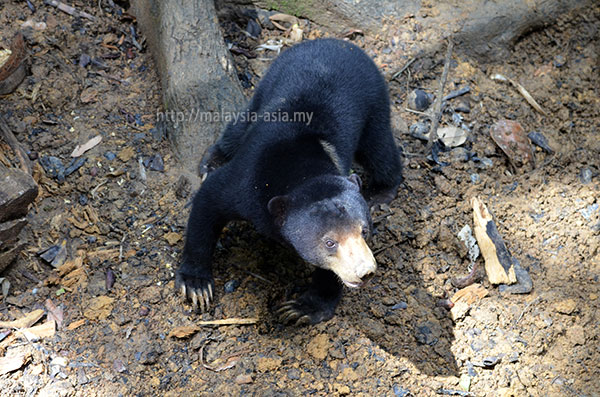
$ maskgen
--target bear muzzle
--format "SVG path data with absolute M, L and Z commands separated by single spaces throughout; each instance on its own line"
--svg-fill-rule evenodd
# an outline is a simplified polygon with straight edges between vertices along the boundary
M 373 277 L 377 267 L 376 261 L 364 238 L 360 234 L 356 234 L 339 241 L 339 245 L 335 256 L 330 259 L 329 267 L 342 281 L 346 285 L 351 288 L 356 288 L 360 287 Z

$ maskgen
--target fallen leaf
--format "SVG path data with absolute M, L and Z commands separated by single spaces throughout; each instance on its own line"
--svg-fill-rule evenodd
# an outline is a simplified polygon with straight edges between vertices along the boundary
M 169 334 L 168 336 L 177 338 L 181 339 L 186 338 L 194 334 L 200 330 L 200 327 L 193 325 L 191 326 L 183 326 L 174 328 Z
M 520 166 L 528 163 L 534 168 L 534 157 L 532 148 L 528 138 L 520 123 L 510 120 L 499 120 L 494 124 L 490 130 L 490 135 L 495 142 L 509 158 L 511 162 L 516 166 Z
M 443 142 L 446 147 L 456 147 L 461 145 L 466 142 L 467 136 L 467 132 L 460 128 L 452 126 L 447 127 L 439 128 L 437 132 L 439 139 Z
M 61 328 L 62 326 L 63 319 L 64 315 L 63 310 L 62 308 L 58 307 L 53 303 L 51 299 L 47 299 L 45 303 L 45 306 L 48 311 L 48 312 L 47 316 L 50 321 L 50 319 L 56 321 L 57 328 Z
M 88 141 L 84 144 L 80 146 L 81 145 L 77 145 L 73 152 L 71 153 L 71 157 L 78 157 L 82 155 L 87 151 L 99 144 L 102 140 L 102 135 L 98 135 Z
M 0 328 L 25 328 L 29 327 L 34 324 L 43 317 L 44 313 L 44 309 L 38 309 L 31 312 L 25 316 L 17 320 L 11 321 L 0 321 Z
M 83 314 L 87 318 L 91 320 L 102 320 L 107 318 L 110 314 L 113 308 L 114 298 L 106 296 L 99 296 L 92 299 Z
M 182 234 L 180 233 L 174 232 L 170 232 L 166 234 L 165 233 L 164 237 L 170 245 L 174 245 L 178 243 L 182 238 Z

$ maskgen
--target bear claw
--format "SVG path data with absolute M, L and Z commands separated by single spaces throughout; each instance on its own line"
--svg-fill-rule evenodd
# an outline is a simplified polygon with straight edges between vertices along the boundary
M 290 300 L 282 303 L 276 311 L 280 322 L 284 324 L 293 324 L 297 326 L 315 324 L 329 319 L 333 317 L 333 311 L 326 308 L 316 308 L 301 298 L 297 300 Z
M 206 312 L 210 309 L 210 305 L 213 299 L 213 290 L 212 281 L 204 278 L 197 278 L 185 277 L 181 276 L 177 281 L 180 286 L 179 289 L 183 299 L 191 302 L 194 311 Z

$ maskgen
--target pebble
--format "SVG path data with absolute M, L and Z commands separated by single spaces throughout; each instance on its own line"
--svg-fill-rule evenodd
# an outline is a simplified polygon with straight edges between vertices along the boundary
M 155 155 L 148 158 L 144 161 L 144 165 L 145 167 L 150 169 L 151 170 L 160 172 L 164 171 L 164 163 L 162 158 L 159 153 Z
M 407 389 L 397 384 L 394 384 L 393 387 L 393 391 L 395 396 L 398 397 L 405 397 L 411 395 L 411 392 Z
M 235 291 L 239 285 L 239 281 L 232 279 L 225 283 L 224 287 L 224 291 L 227 293 L 231 293 Z
M 87 204 L 88 203 L 88 199 L 86 195 L 85 194 L 81 194 L 78 199 L 78 202 L 83 206 Z
M 400 309 L 405 310 L 403 309 L 407 309 L 408 306 L 406 302 L 402 301 L 403 302 L 400 302 L 391 306 L 391 309 L 395 310 Z
M 472 173 L 474 174 L 470 174 L 470 178 L 472 183 L 475 184 L 479 183 L 481 180 L 480 175 L 476 173 Z
M 579 211 L 586 221 L 590 220 L 594 212 L 596 212 L 599 208 L 599 203 L 595 203 L 590 205 L 585 208 L 579 210 Z
M 238 384 L 248 384 L 253 383 L 253 379 L 251 375 L 247 374 L 239 374 L 235 379 L 235 383 Z
M 432 100 L 432 96 L 420 89 L 416 89 L 411 92 L 408 97 L 408 107 L 413 110 L 422 111 L 426 110 L 431 104 Z
M 116 154 L 110 151 L 108 151 L 104 153 L 104 157 L 110 161 L 111 161 L 116 158 Z
M 569 315 L 573 313 L 577 307 L 577 305 L 574 299 L 568 299 L 558 302 L 554 305 L 554 309 L 559 313 Z
M 581 183 L 586 184 L 587 184 L 591 183 L 593 175 L 592 171 L 588 168 L 585 168 L 581 170 L 579 178 L 580 178 Z
M 454 110 L 457 112 L 468 113 L 470 113 L 470 105 L 468 101 L 466 100 L 462 100 L 455 106 Z
M 294 368 L 288 370 L 287 374 L 288 378 L 292 380 L 296 380 L 300 379 L 300 372 L 298 369 Z

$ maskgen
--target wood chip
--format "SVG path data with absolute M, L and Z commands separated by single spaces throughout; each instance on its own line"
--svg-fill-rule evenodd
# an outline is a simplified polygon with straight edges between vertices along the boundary
M 488 295 L 488 290 L 478 283 L 473 284 L 459 290 L 452 296 L 451 300 L 453 303 L 457 303 L 463 301 L 470 305 L 474 303 L 484 297 Z
M 215 326 L 234 325 L 250 325 L 258 323 L 258 318 L 229 318 L 227 319 L 216 320 L 198 321 L 196 323 L 197 325 L 202 326 L 217 325 Z
M 0 321 L 0 328 L 26 328 L 31 326 L 37 322 L 37 321 L 43 317 L 44 313 L 44 309 L 38 309 L 31 312 L 25 316 L 17 320 L 11 321 Z
M 183 326 L 174 328 L 169 334 L 168 336 L 177 338 L 181 339 L 186 338 L 194 334 L 200 330 L 200 327 L 194 325 L 192 326 Z
M 484 203 L 480 201 L 477 197 L 473 197 L 471 203 L 473 208 L 474 224 L 474 233 L 485 261 L 485 268 L 490 283 L 495 284 L 513 284 L 517 282 L 515 271 L 513 264 L 512 258 L 502 238 L 499 233 L 491 215 Z
M 35 326 L 23 329 L 20 332 L 30 341 L 36 341 L 40 339 L 54 336 L 56 332 L 56 323 L 53 319 L 42 324 Z
M 84 319 L 80 319 L 69 324 L 67 327 L 68 330 L 74 330 L 85 324 L 86 320 Z
M 85 153 L 87 151 L 91 149 L 97 145 L 102 141 L 102 135 L 98 135 L 86 142 L 85 144 L 81 145 L 77 145 L 73 152 L 71 153 L 71 157 L 79 157 Z
M 14 371 L 19 369 L 28 362 L 31 357 L 29 353 L 21 353 L 14 356 L 8 357 L 4 357 L 0 358 L 0 376 Z

